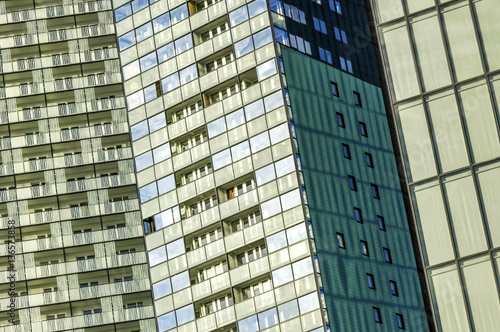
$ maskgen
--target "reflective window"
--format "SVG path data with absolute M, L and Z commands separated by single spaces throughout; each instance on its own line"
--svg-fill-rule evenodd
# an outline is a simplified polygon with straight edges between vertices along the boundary
M 163 112 L 160 113 L 148 119 L 149 126 L 150 128 L 150 132 L 153 132 L 166 126 L 166 124 L 165 113 Z
M 207 124 L 207 127 L 208 135 L 211 139 L 212 138 L 226 131 L 226 123 L 224 117 L 222 117 L 218 119 Z
M 344 236 L 342 233 L 337 233 L 339 232 L 336 233 L 337 237 L 337 243 L 339 248 L 345 249 L 345 245 Z
M 178 55 L 189 49 L 191 49 L 193 46 L 193 42 L 191 34 L 188 34 L 178 39 L 174 42 L 175 46 L 176 54 Z
M 136 168 L 138 172 L 152 165 L 153 165 L 153 160 L 152 156 L 151 151 L 149 151 L 135 158 Z
M 258 316 L 254 315 L 239 321 L 238 324 L 238 331 L 241 332 L 255 332 L 259 330 L 258 321 L 257 322 L 257 317 Z
M 157 188 L 155 182 L 152 183 L 143 187 L 139 189 L 140 198 L 141 202 L 142 203 L 146 202 L 158 196 Z
M 172 291 L 175 292 L 190 286 L 191 284 L 188 270 L 184 272 L 176 275 L 172 277 L 171 276 L 172 287 Z
M 178 73 L 175 73 L 171 75 L 162 79 L 161 81 L 162 87 L 162 91 L 164 94 L 169 92 L 178 87 L 179 87 L 179 78 Z
M 187 5 L 185 4 L 175 9 L 170 12 L 172 25 L 187 18 L 188 16 L 188 12 Z
M 180 71 L 179 72 L 180 80 L 180 84 L 185 84 L 193 80 L 198 77 L 197 66 L 198 65 L 194 64 Z
M 173 224 L 174 221 L 171 209 L 162 212 L 154 216 L 154 220 L 157 231 L 158 230 L 167 226 Z
M 187 306 L 186 306 L 177 310 L 176 309 L 177 325 L 181 325 L 191 321 L 195 319 L 195 315 L 193 306 L 192 304 Z
M 212 155 L 213 166 L 214 170 L 216 170 L 225 166 L 231 163 L 231 158 L 230 151 L 231 150 L 227 149 L 225 150 L 220 152 L 216 154 Z
M 384 258 L 386 262 L 392 264 L 392 259 L 390 251 L 391 250 L 387 248 L 383 248 Z
M 266 29 L 261 31 L 255 34 L 253 37 L 255 48 L 256 49 L 257 49 L 269 43 L 273 40 L 271 30 L 272 29 L 268 28 Z
M 166 279 L 154 284 L 153 283 L 153 287 L 154 299 L 157 299 L 169 294 L 172 292 L 171 288 L 170 279 Z
M 277 72 L 274 58 L 256 67 L 257 75 L 259 81 L 263 80 L 268 77 L 273 75 Z
M 142 72 L 143 72 L 157 65 L 157 61 L 156 54 L 157 53 L 153 52 L 145 56 L 143 56 L 140 60 L 140 67 Z
M 150 267 L 154 266 L 158 264 L 167 260 L 166 251 L 164 246 L 162 246 L 158 248 L 148 252 L 149 262 Z
M 129 47 L 135 44 L 135 32 L 133 31 L 131 31 L 123 35 L 118 38 L 119 48 L 120 51 L 124 50 Z
M 264 98 L 264 103 L 266 112 L 272 111 L 273 110 L 279 107 L 284 105 L 283 96 L 281 90 L 277 92 L 272 94 Z
M 243 109 L 241 109 L 227 115 L 226 118 L 227 126 L 229 131 L 230 130 L 237 127 L 245 122 L 245 118 L 244 116 Z
M 229 19 L 231 24 L 231 28 L 241 23 L 249 18 L 248 15 L 247 7 L 243 6 L 233 11 L 229 14 Z
M 170 15 L 168 12 L 158 17 L 153 20 L 153 29 L 154 33 L 160 32 L 161 31 L 170 26 Z
M 380 230 L 384 231 L 386 230 L 384 217 L 380 216 L 377 216 L 377 220 L 378 224 Z
M 253 50 L 252 37 L 250 36 L 234 44 L 235 55 L 237 59 L 238 58 L 252 51 Z
M 235 146 L 231 147 L 231 153 L 233 162 L 235 162 L 242 159 L 247 156 L 250 155 L 250 147 L 248 141 L 239 144 Z
M 267 5 L 265 0 L 256 0 L 246 5 L 248 6 L 248 10 L 251 18 L 267 10 Z
M 264 105 L 262 99 L 260 99 L 244 107 L 245 110 L 246 120 L 249 121 L 263 114 L 264 114 Z
M 148 0 L 135 0 L 131 2 L 134 13 L 148 6 Z
M 403 320 L 403 315 L 401 314 L 396 313 L 396 320 L 398 328 L 403 330 L 405 329 L 404 318 Z
M 344 158 L 349 159 L 351 159 L 351 156 L 349 146 L 345 144 L 342 144 L 342 147 Z
M 284 45 L 289 46 L 290 46 L 289 40 L 288 38 L 288 34 L 286 31 L 276 27 L 274 27 L 275 34 L 276 38 L 276 41 Z
M 363 122 L 359 122 L 360 134 L 363 136 L 368 137 L 366 124 Z
M 275 165 L 276 170 L 277 178 L 279 178 L 294 171 L 295 171 L 295 165 L 293 156 L 289 156 L 276 162 Z
M 357 222 L 362 223 L 363 223 L 363 219 L 361 209 L 355 207 L 354 210 L 355 214 L 355 218 Z
M 181 238 L 166 245 L 168 255 L 169 259 L 179 256 L 185 253 L 185 249 L 184 240 Z
M 258 314 L 258 318 L 260 329 L 264 329 L 275 325 L 278 324 L 278 316 L 276 310 L 276 308 L 273 308 Z
M 390 284 L 391 294 L 394 296 L 399 296 L 397 285 L 398 284 L 394 281 L 390 280 Z
M 144 88 L 145 102 L 148 102 L 152 100 L 157 98 L 161 93 L 160 89 L 160 85 L 159 82 L 157 82 L 153 84 Z
M 275 144 L 280 142 L 290 137 L 290 134 L 288 130 L 288 124 L 284 123 L 274 128 L 270 130 L 269 131 L 269 136 L 271 136 L 271 144 Z
M 318 297 L 316 293 L 311 293 L 311 294 L 303 296 L 298 299 L 300 314 L 304 314 L 319 308 L 319 302 Z
M 351 190 L 356 191 L 357 191 L 357 187 L 355 178 L 352 176 L 348 176 L 349 186 Z
M 131 15 L 132 13 L 130 3 L 128 3 L 124 5 L 115 10 L 114 12 L 116 20 L 116 22 L 118 22 L 123 19 Z
M 262 218 L 265 219 L 277 214 L 281 212 L 281 207 L 279 197 L 277 197 L 272 199 L 261 204 Z
M 299 189 L 297 189 L 280 196 L 281 203 L 282 207 L 282 210 L 285 211 L 296 206 L 301 204 L 301 200 L 300 196 Z
M 139 106 L 144 104 L 144 97 L 142 89 L 128 96 L 127 97 L 127 104 L 128 110 L 131 110 Z
M 300 224 L 286 230 L 287 237 L 289 245 L 291 245 L 307 238 L 307 234 L 306 229 L 304 224 Z
M 371 184 L 372 197 L 376 199 L 380 199 L 379 190 L 377 185 L 373 184 Z
M 137 60 L 130 63 L 123 67 L 123 79 L 126 80 L 140 73 L 141 72 L 138 59 Z
M 289 282 L 293 280 L 293 278 L 292 269 L 290 265 L 288 265 L 284 267 L 273 271 L 272 274 L 273 281 L 274 287 L 278 287 Z
M 135 30 L 136 32 L 136 42 L 138 43 L 143 40 L 148 38 L 153 35 L 152 26 L 150 22 L 148 23 L 143 25 Z
M 259 186 L 271 181 L 275 179 L 276 177 L 273 163 L 269 165 L 264 167 L 256 171 L 255 171 L 257 186 Z
M 376 289 L 375 287 L 374 276 L 371 274 L 367 273 L 366 275 L 367 277 L 368 287 L 371 289 Z
M 255 153 L 269 146 L 270 146 L 270 144 L 268 132 L 264 132 L 260 134 L 255 136 L 250 139 L 250 143 L 252 151 L 252 153 Z
M 158 147 L 153 150 L 153 154 L 154 162 L 155 164 L 160 162 L 166 159 L 170 158 L 171 154 L 170 145 L 171 144 L 167 143 L 163 145 Z
M 157 181 L 159 190 L 159 195 L 161 195 L 175 189 L 176 188 L 175 177 L 173 174 L 170 175 L 161 179 Z
M 375 167 L 373 166 L 373 162 L 372 155 L 369 153 L 365 153 L 365 157 L 366 165 L 371 168 Z
M 142 137 L 143 137 L 149 133 L 148 125 L 146 120 L 143 121 L 131 127 L 131 131 L 132 141 L 134 141 Z
M 312 262 L 310 258 L 309 257 L 304 259 L 303 259 L 292 264 L 293 273 L 295 279 L 299 279 L 314 272 Z
M 174 57 L 175 56 L 174 43 L 172 42 L 168 44 L 158 49 L 157 48 L 157 52 L 158 58 L 160 63 L 166 61 L 166 60 Z
M 271 236 L 268 236 L 266 240 L 267 244 L 268 252 L 271 253 L 287 246 L 287 242 L 285 234 L 285 230 L 275 234 Z
M 173 311 L 171 312 L 166 314 L 159 317 L 158 317 L 157 321 L 158 323 L 158 327 L 160 331 L 164 331 L 169 330 L 177 326 L 176 325 L 175 313 Z
M 293 300 L 291 301 L 283 304 L 279 306 L 278 307 L 278 312 L 280 321 L 283 322 L 287 320 L 295 317 L 299 315 L 299 312 L 297 300 Z
M 344 128 L 345 128 L 345 124 L 343 114 L 337 112 L 336 115 L 337 119 L 337 123 L 339 127 Z
M 375 322 L 380 323 L 382 323 L 381 312 L 380 314 L 380 309 L 376 307 L 373 307 L 373 310 Z

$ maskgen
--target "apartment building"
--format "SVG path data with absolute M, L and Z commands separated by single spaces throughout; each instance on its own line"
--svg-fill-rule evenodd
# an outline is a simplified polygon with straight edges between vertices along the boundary
M 490 0 L 468 1 L 448 1 L 418 0 L 397 1 L 371 0 L 387 86 L 386 90 L 389 110 L 393 117 L 407 184 L 406 190 L 411 198 L 410 212 L 414 215 L 416 231 L 414 235 L 420 246 L 426 280 L 431 293 L 433 319 L 438 331 L 496 331 L 500 323 L 499 279 L 500 267 L 500 241 L 498 193 L 500 145 L 498 126 L 500 94 L 500 44 L 498 38 L 500 30 L 498 1 Z
M 161 331 L 307 331 L 350 330 L 373 331 L 427 331 L 420 285 L 369 30 L 363 1 L 263 1 L 225 0 L 193 1 L 113 0 L 116 32 L 138 189 L 141 215 L 144 220 L 145 238 L 157 328 Z
M 5 331 L 154 331 L 155 323 L 142 220 L 139 207 L 127 116 L 111 1 L 21 0 L 17 1 L 0 1 L 0 212 L 1 216 L 0 247 L 0 330 Z M 15 226 L 15 257 L 9 257 L 10 245 L 8 227 L 13 221 Z M 14 318 L 9 315 L 11 299 L 15 300 Z M 9 268 L 12 263 L 15 273 Z M 10 286 L 14 278 L 15 287 Z

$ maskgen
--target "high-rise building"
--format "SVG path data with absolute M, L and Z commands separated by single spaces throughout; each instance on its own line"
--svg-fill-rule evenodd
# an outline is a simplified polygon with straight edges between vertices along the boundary
M 366 331 L 427 330 L 419 282 L 374 56 L 363 1 L 269 1 L 262 0 L 158 1 L 132 1 L 114 0 L 116 26 L 141 207 L 147 233 L 146 242 L 158 329 L 162 331 L 290 331 L 359 330 Z
M 387 97 L 393 117 L 405 172 L 410 212 L 414 217 L 416 231 L 414 235 L 419 244 L 425 270 L 425 276 L 430 292 L 435 324 L 439 331 L 496 331 L 500 325 L 499 277 L 500 273 L 500 211 L 498 202 L 500 171 L 499 109 L 500 95 L 500 40 L 499 2 L 494 0 L 460 1 L 405 0 L 372 0 L 372 5 L 383 65 L 387 81 Z
M 1 144 L 0 211 L 2 215 L 0 295 L 0 331 L 198 331 L 240 332 L 267 331 L 428 331 L 423 300 L 371 38 L 364 1 L 232 0 L 123 0 L 101 1 L 65 0 L 0 1 L 1 92 L 0 121 Z M 10 225 L 14 225 L 16 256 L 10 256 Z M 16 271 L 14 297 L 11 293 L 11 262 Z M 15 326 L 9 320 L 11 298 L 15 304 Z
M 156 328 L 137 191 L 122 83 L 111 1 L 0 1 L 0 146 L 1 150 L 0 203 L 1 224 L 0 237 L 0 331 L 152 331 Z

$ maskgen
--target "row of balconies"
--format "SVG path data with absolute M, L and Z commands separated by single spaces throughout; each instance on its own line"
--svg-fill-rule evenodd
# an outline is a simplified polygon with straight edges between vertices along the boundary
M 95 24 L 95 25 L 73 28 L 69 28 L 56 30 L 45 32 L 18 34 L 17 35 L 0 38 L 0 42 L 3 48 L 12 48 L 38 44 L 50 43 L 54 42 L 93 37 L 115 34 L 115 28 L 113 24 Z
M 87 165 L 96 163 L 109 162 L 129 159 L 132 158 L 132 152 L 130 147 L 121 147 L 117 148 L 109 149 L 87 153 L 72 153 L 61 156 L 42 158 L 9 164 L 4 164 L 0 165 L 0 175 L 3 176 L 18 174 L 24 174 L 30 172 L 42 171 L 47 170 L 61 168 Z
M 24 96 L 47 93 L 58 92 L 68 90 L 72 90 L 92 87 L 104 85 L 117 84 L 121 83 L 121 73 L 99 73 L 95 74 L 87 75 L 87 77 L 72 77 L 56 79 L 54 81 L 38 83 L 28 83 L 0 88 L 0 95 L 2 95 L 6 98 L 14 98 Z
M 77 245 L 87 245 L 110 241 L 129 239 L 137 236 L 142 233 L 142 225 L 133 225 L 116 228 L 99 230 L 88 232 L 77 233 L 70 235 L 57 236 L 30 240 L 23 240 L 16 243 L 16 254 L 26 253 L 47 250 L 60 249 L 65 247 L 69 247 Z M 0 256 L 7 256 L 8 243 L 0 244 Z
M 50 305 L 72 301 L 77 301 L 124 294 L 146 291 L 150 289 L 150 280 L 149 279 L 133 279 L 133 280 L 94 285 L 86 287 L 70 288 L 62 288 L 56 287 L 57 290 L 42 293 L 18 296 L 16 298 L 16 308 L 20 309 L 24 308 Z M 0 311 L 6 310 L 10 302 L 10 298 L 0 299 Z
M 33 3 L 31 3 L 29 8 L 20 8 L 15 4 L 11 4 L 7 3 L 6 6 L 7 14 L 0 14 L 0 24 L 12 23 L 30 21 L 28 20 L 44 19 L 63 16 L 74 15 L 103 11 L 112 9 L 111 0 L 100 0 L 96 1 L 89 1 L 71 4 L 64 4 L 47 7 L 42 5 L 44 7 L 33 8 Z
M 23 59 L 19 59 L 8 62 L 5 61 L 1 62 L 2 66 L 0 69 L 4 74 L 15 72 L 30 70 L 45 69 L 49 68 L 89 62 L 99 61 L 118 58 L 118 52 L 116 47 L 113 48 L 97 49 L 75 53 L 65 53 L 39 57 L 34 57 Z
M 70 102 L 46 107 L 37 107 L 25 108 L 21 110 L 10 110 L 8 109 L 4 112 L 0 112 L 5 115 L 0 117 L 0 123 L 13 123 L 25 121 L 40 120 L 40 119 L 53 118 L 70 115 L 82 114 L 88 112 L 95 112 L 125 108 L 125 102 L 123 97 L 108 97 L 81 103 Z M 51 97 L 55 97 L 53 94 Z
M 62 262 L 57 260 L 51 261 L 46 264 L 38 266 L 31 266 L 27 267 L 20 264 L 16 267 L 16 281 L 38 279 L 66 275 L 70 274 L 88 272 L 106 269 L 143 264 L 147 262 L 145 251 L 144 251 L 107 255 L 102 257 L 96 257 L 92 255 L 87 256 L 86 259 Z M 8 277 L 14 272 L 5 270 L 0 272 L 0 284 L 9 282 Z M 31 254 L 20 254 L 15 256 L 17 260 L 25 260 L 24 256 Z M 58 258 L 56 255 L 52 258 Z

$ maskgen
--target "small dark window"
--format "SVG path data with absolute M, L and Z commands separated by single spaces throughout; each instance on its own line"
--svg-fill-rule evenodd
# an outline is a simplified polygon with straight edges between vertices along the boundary
M 383 248 L 384 254 L 384 258 L 386 262 L 392 264 L 392 259 L 390 251 L 391 250 L 387 248 Z
M 375 167 L 373 166 L 373 162 L 372 155 L 369 153 L 365 153 L 365 157 L 366 165 L 371 168 Z
M 397 324 L 399 329 L 405 330 L 404 319 L 403 320 L 403 315 L 401 314 L 396 313 Z
M 351 190 L 357 191 L 357 187 L 355 178 L 354 177 L 349 175 L 348 177 L 349 181 L 349 185 Z
M 351 159 L 350 149 L 348 145 L 344 144 L 342 144 L 342 148 L 344 157 L 347 159 Z
M 394 281 L 390 280 L 390 284 L 391 294 L 394 296 L 399 296 L 397 285 L 398 284 Z
M 369 256 L 369 253 L 367 241 L 361 240 L 360 239 L 361 246 L 361 250 L 363 255 L 365 256 Z
M 353 91 L 354 99 L 356 105 L 361 107 L 362 105 L 361 101 L 361 97 L 359 93 L 355 91 Z
M 379 308 L 375 307 L 373 307 L 374 316 L 375 322 L 380 323 L 382 323 L 381 313 Z
M 371 184 L 371 189 L 373 198 L 378 199 L 380 199 L 379 193 L 378 186 L 374 184 Z
M 363 122 L 359 122 L 360 134 L 365 137 L 368 137 L 366 124 Z
M 355 207 L 354 209 L 356 221 L 360 223 L 363 223 L 363 221 L 361 209 Z
M 366 275 L 367 277 L 368 287 L 371 289 L 376 289 L 374 280 L 374 276 L 371 274 L 367 273 Z
M 381 231 L 386 231 L 386 229 L 384 217 L 377 215 L 377 219 L 379 228 Z
M 337 83 L 331 81 L 330 84 L 331 82 L 331 87 L 332 93 L 334 96 L 339 97 L 339 94 L 338 87 Z
M 337 233 L 337 240 L 339 248 L 341 248 L 345 249 L 344 235 L 341 233 Z
M 337 123 L 339 127 L 345 128 L 345 124 L 343 114 L 337 112 L 336 115 L 337 119 Z

